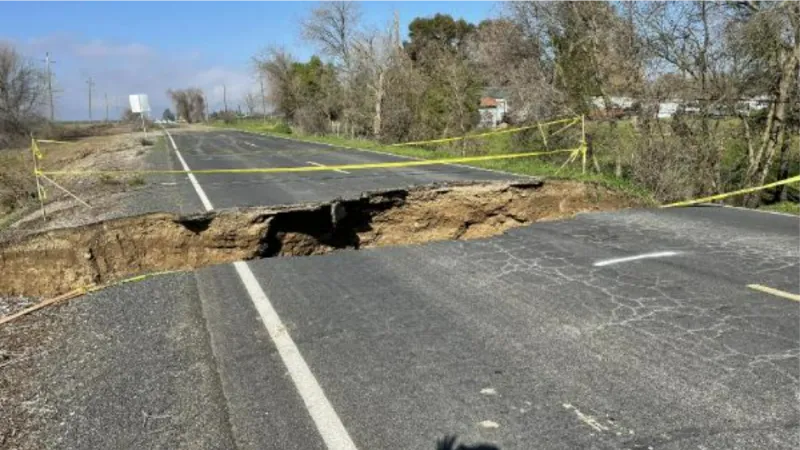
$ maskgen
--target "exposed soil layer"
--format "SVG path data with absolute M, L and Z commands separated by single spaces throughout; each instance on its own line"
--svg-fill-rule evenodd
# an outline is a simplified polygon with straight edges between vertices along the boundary
M 324 254 L 339 249 L 414 244 L 444 240 L 474 239 L 500 234 L 508 229 L 536 221 L 567 217 L 579 212 L 617 209 L 635 205 L 636 200 L 598 185 L 564 181 L 535 181 L 524 183 L 490 183 L 444 184 L 366 193 L 355 199 L 344 199 L 326 203 L 224 210 L 188 216 L 159 213 L 109 220 L 78 227 L 45 231 L 0 244 L 0 295 L 51 296 L 95 283 L 103 283 L 145 272 L 192 269 L 214 264 L 265 257 Z

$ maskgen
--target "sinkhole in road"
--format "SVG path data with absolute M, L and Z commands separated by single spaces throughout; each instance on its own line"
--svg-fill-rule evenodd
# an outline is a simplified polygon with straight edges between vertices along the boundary
M 419 244 L 433 241 L 484 238 L 536 221 L 568 217 L 578 212 L 616 209 L 636 205 L 637 201 L 627 195 L 593 183 L 534 180 L 523 182 L 466 183 L 437 184 L 363 193 L 360 197 L 313 204 L 229 209 L 185 216 L 163 213 L 155 213 L 109 220 L 78 227 L 45 231 L 0 244 L 0 294 L 39 296 L 60 294 L 82 286 L 105 283 L 141 273 L 169 270 L 184 270 L 240 260 L 285 256 L 302 256 L 326 254 L 336 250 Z

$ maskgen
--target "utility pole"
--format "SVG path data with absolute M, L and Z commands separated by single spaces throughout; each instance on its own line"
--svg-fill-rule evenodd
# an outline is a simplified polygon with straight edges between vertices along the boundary
M 207 97 L 204 96 L 205 115 L 205 122 L 208 123 L 209 119 L 209 106 Z
M 109 120 L 109 108 L 108 97 L 107 93 L 104 93 L 105 109 L 105 122 L 108 122 Z
M 52 85 L 52 77 L 51 64 L 57 62 L 52 60 L 51 61 L 49 52 L 46 52 L 46 56 L 44 61 L 46 65 L 47 86 L 49 99 L 49 103 L 50 121 L 53 122 L 54 120 L 54 105 Z
M 227 106 L 226 87 L 225 83 L 224 85 L 223 83 L 223 96 L 224 110 L 227 115 L 228 110 Z
M 264 90 L 263 75 L 260 71 L 259 73 L 259 77 L 261 94 L 263 119 L 266 124 L 266 100 Z
M 92 79 L 92 77 L 89 77 L 87 81 L 86 80 L 88 87 L 88 106 L 89 120 L 91 123 L 92 119 L 92 93 L 93 87 L 95 84 Z

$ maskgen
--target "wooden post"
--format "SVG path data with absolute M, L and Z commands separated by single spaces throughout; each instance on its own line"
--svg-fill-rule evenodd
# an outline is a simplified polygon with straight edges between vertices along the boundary
M 581 137 L 582 159 L 582 174 L 586 174 L 587 150 L 587 143 L 585 129 L 585 115 L 581 116 L 582 133 Z
M 591 161 L 595 172 L 599 174 L 601 171 L 599 164 L 595 156 L 593 144 L 593 136 L 590 134 L 586 134 L 586 150 L 587 156 Z
M 42 213 L 43 220 L 46 221 L 47 219 L 46 212 L 44 204 L 43 192 L 43 188 L 40 182 L 39 175 L 38 165 L 37 160 L 40 154 L 36 140 L 31 136 L 31 149 L 33 160 L 33 164 L 37 193 L 37 197 L 39 200 Z

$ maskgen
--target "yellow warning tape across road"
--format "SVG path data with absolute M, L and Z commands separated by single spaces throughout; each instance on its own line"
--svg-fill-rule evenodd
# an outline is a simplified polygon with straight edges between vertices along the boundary
M 355 170 L 399 168 L 445 164 L 454 164 L 540 156 L 545 155 L 563 153 L 573 153 L 582 149 L 576 149 L 566 149 L 538 152 L 531 152 L 495 155 L 478 156 L 424 160 L 390 162 L 323 166 L 272 167 L 266 168 L 218 169 L 200 169 L 187 171 L 183 170 L 105 170 L 69 171 L 52 171 L 40 170 L 36 173 L 42 175 L 105 175 L 128 174 L 202 174 L 240 174 L 263 173 L 286 173 Z
M 663 205 L 660 208 L 665 208 L 686 206 L 720 200 L 735 196 L 754 192 L 782 185 L 800 182 L 800 175 L 761 186 L 743 189 L 739 190 L 696 199 L 689 200 Z
M 528 126 L 496 131 L 458 137 L 446 138 L 424 141 L 418 141 L 393 144 L 389 145 L 390 147 L 407 146 L 442 143 L 468 139 L 472 139 L 494 135 L 518 132 L 529 129 L 542 127 L 557 124 L 571 122 L 570 125 L 574 125 L 582 119 L 579 117 L 575 117 L 573 118 L 561 119 L 549 122 L 539 123 Z

